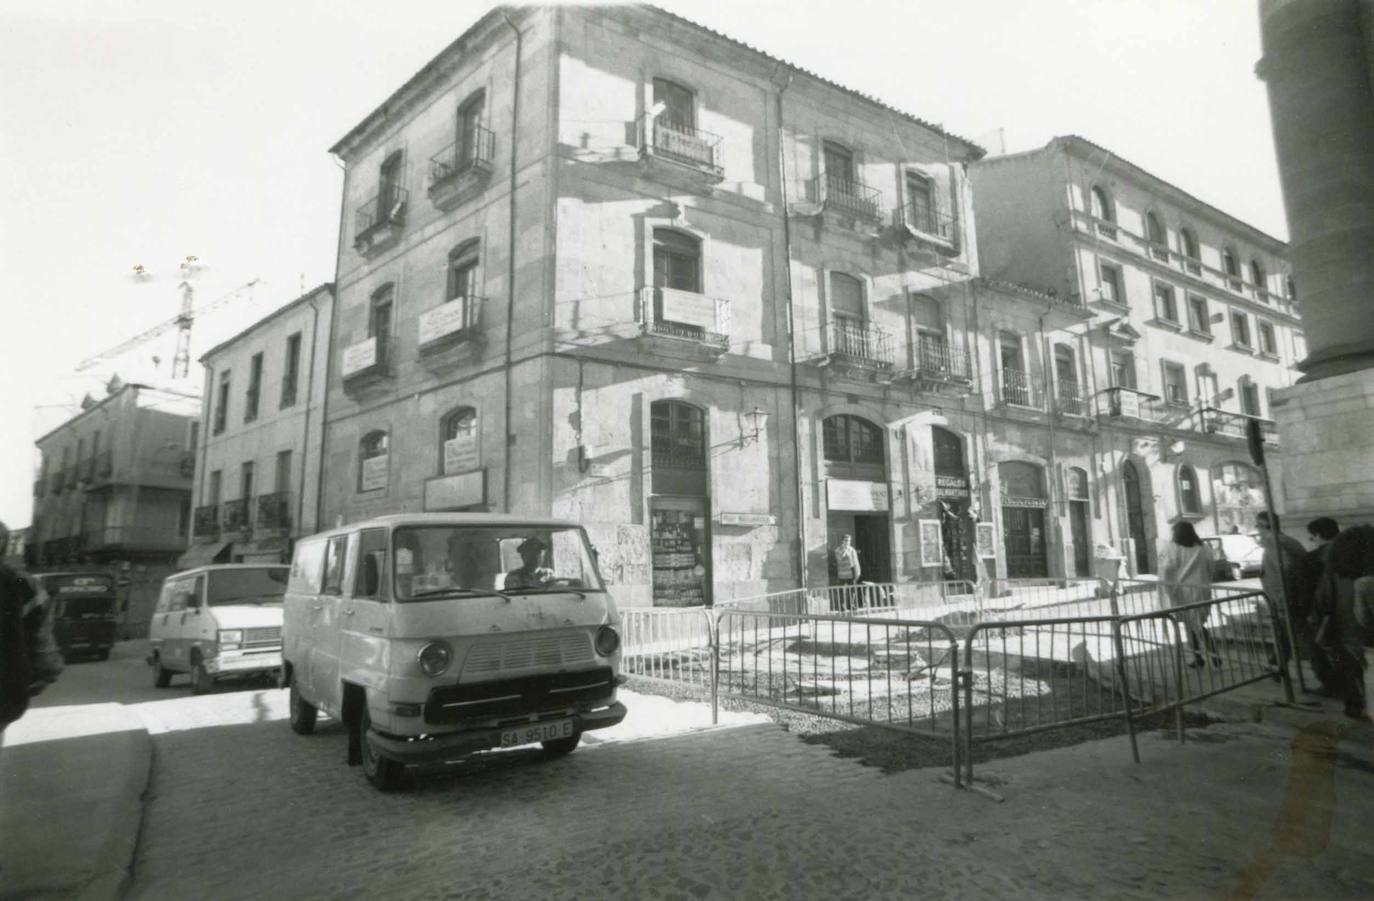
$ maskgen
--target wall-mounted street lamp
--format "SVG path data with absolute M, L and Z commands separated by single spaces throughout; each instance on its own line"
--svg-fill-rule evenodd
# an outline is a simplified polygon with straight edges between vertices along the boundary
M 768 413 L 757 406 L 744 415 L 749 421 L 752 432 L 741 435 L 740 446 L 744 447 L 751 441 L 759 441 Z

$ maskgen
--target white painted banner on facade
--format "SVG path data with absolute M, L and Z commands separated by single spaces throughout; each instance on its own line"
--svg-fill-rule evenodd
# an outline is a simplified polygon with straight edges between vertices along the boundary
M 376 337 L 372 337 L 350 346 L 343 351 L 341 368 L 343 377 L 347 377 L 374 365 L 377 359 Z
M 419 317 L 419 344 L 423 346 L 464 329 L 469 321 L 468 312 L 468 298 L 457 298 L 426 312 Z
M 480 466 L 480 458 L 476 424 L 474 417 L 471 428 L 460 431 L 455 437 L 445 442 L 443 446 L 444 458 L 443 471 L 447 474 L 461 473 L 476 469 Z
M 708 331 L 716 331 L 715 299 L 704 295 L 660 287 L 662 316 L 663 320 L 696 326 Z
M 1139 396 L 1131 391 L 1122 390 L 1117 392 L 1117 401 L 1119 405 L 1119 415 L 1125 417 L 1140 418 L 1140 403 Z
M 885 512 L 889 509 L 887 484 L 883 482 L 862 481 L 831 478 L 827 480 L 827 507 L 833 511 L 878 512 Z
M 478 470 L 431 479 L 425 482 L 424 505 L 426 511 L 439 511 L 471 506 L 485 503 L 485 469 Z
M 389 455 L 384 454 L 366 459 L 362 462 L 360 491 L 367 491 L 381 489 L 387 486 L 388 463 Z

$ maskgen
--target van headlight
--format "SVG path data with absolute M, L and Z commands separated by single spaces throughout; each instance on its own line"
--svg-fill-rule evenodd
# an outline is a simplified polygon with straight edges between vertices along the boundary
M 595 640 L 595 647 L 598 654 L 602 656 L 611 656 L 620 648 L 620 638 L 617 631 L 611 625 L 602 625 L 597 632 Z
M 429 677 L 437 677 L 446 671 L 452 660 L 452 652 L 448 645 L 441 641 L 431 641 L 422 647 L 417 654 L 417 661 L 422 671 Z
M 217 641 L 218 645 L 221 650 L 233 650 L 240 649 L 242 645 L 243 635 L 242 630 L 222 630 L 218 632 Z

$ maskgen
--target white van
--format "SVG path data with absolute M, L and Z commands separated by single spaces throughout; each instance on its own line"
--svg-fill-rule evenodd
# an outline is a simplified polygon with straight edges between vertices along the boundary
M 290 570 L 286 565 L 225 564 L 205 566 L 177 573 L 166 578 L 149 629 L 151 650 L 148 661 L 153 668 L 155 686 L 166 687 L 175 673 L 190 673 L 193 694 L 206 693 L 220 679 L 268 676 L 281 671 L 282 602 Z
M 318 709 L 345 723 L 349 734 L 349 764 L 362 763 L 366 778 L 383 791 L 395 788 L 408 764 L 446 763 L 476 751 L 538 743 L 553 755 L 572 752 L 584 732 L 619 724 L 627 711 L 618 701 L 620 646 L 617 612 L 603 585 L 584 531 L 577 523 L 505 515 L 429 513 L 382 516 L 299 540 L 295 550 L 285 605 L 283 676 L 289 687 L 291 729 L 303 735 L 312 732 Z

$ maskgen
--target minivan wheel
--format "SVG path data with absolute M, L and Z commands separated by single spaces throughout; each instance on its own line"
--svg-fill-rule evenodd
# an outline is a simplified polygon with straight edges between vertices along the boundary
M 380 791 L 387 792 L 393 791 L 399 787 L 404 769 L 402 765 L 377 753 L 367 738 L 372 724 L 365 699 L 357 722 L 361 743 L 362 767 L 367 780 Z
M 542 748 L 552 756 L 564 756 L 575 750 L 580 742 L 581 732 L 576 732 L 568 737 L 541 742 Z
M 194 695 L 202 695 L 214 691 L 214 680 L 205 668 L 203 661 L 198 660 L 193 667 L 191 674 L 191 690 Z
M 297 680 L 292 678 L 289 688 L 289 716 L 291 729 L 296 733 L 302 735 L 308 735 L 313 732 L 316 722 L 318 712 L 316 707 L 303 699 L 298 689 Z
M 169 687 L 173 673 L 161 665 L 160 657 L 154 656 L 153 662 L 154 682 L 156 688 L 164 688 Z

